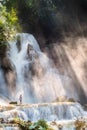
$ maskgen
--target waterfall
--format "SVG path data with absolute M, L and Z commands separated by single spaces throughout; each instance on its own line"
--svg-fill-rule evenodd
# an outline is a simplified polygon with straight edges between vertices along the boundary
M 5 58 L 7 66 L 5 64 L 6 69 L 0 68 L 0 85 L 1 83 L 0 90 L 0 94 L 2 97 L 6 97 L 8 99 L 12 101 L 19 101 L 19 96 L 22 95 L 22 99 L 23 103 L 33 103 L 50 102 L 55 101 L 57 98 L 62 97 L 72 98 L 76 100 L 76 101 L 79 100 L 79 94 L 77 94 L 77 92 L 73 83 L 72 84 L 72 79 L 70 76 L 63 74 L 60 73 L 53 65 L 52 60 L 48 58 L 46 54 L 41 52 L 40 48 L 37 41 L 36 40 L 33 35 L 25 33 L 17 34 L 14 41 L 13 42 L 9 42 L 9 48 L 7 52 L 7 57 Z M 71 84 L 72 86 L 72 91 L 70 88 Z M 50 93 L 49 91 L 50 89 Z
M 50 102 L 56 100 L 57 97 L 66 95 L 66 93 L 62 84 L 61 79 L 61 78 L 68 79 L 68 77 L 63 78 L 65 77 L 64 76 L 59 74 L 58 70 L 57 70 L 51 66 L 51 61 L 46 55 L 42 53 L 37 42 L 33 36 L 30 34 L 24 33 L 22 34 L 17 34 L 16 36 L 16 40 L 13 42 L 11 42 L 9 43 L 10 47 L 7 54 L 11 62 L 11 64 L 13 64 L 16 77 L 16 84 L 14 87 L 14 91 L 10 89 L 10 92 L 12 96 L 12 100 L 14 100 L 18 101 L 19 96 L 22 95 L 23 101 L 25 103 L 29 103 L 46 102 Z M 59 92 L 60 88 L 61 90 L 59 94 Z M 50 88 L 50 92 L 49 94 L 49 90 Z M 9 79 L 10 81 L 10 76 Z
M 34 104 L 22 106 L 16 106 L 16 108 L 7 111 L 3 110 L 3 112 L 0 112 L 0 118 L 2 118 L 3 116 L 4 121 L 10 121 L 14 118 L 16 117 L 17 119 L 17 117 L 21 119 L 22 120 L 36 122 L 41 119 L 43 119 L 47 121 L 49 125 L 51 125 L 52 128 L 54 128 L 54 130 L 60 130 L 59 127 L 60 126 L 62 126 L 61 130 L 76 130 L 75 127 L 76 129 L 75 125 L 75 121 L 78 119 L 81 119 L 86 120 L 87 123 L 87 117 L 85 117 L 87 114 L 82 108 L 80 104 L 78 103 L 51 103 L 47 104 L 49 103 L 45 103 L 43 104 Z M 5 126 L 5 130 L 12 128 L 11 126 L 9 127 Z M 19 128 L 13 127 L 13 130 L 15 130 Z
M 83 110 L 80 104 L 76 103 L 59 103 L 61 104 L 55 103 L 46 104 L 48 103 L 44 104 L 32 104 L 30 107 L 29 105 L 22 107 L 23 106 L 19 107 L 16 107 L 16 109 L 5 111 L 1 112 L 3 113 L 0 112 L 0 118 L 4 117 L 5 120 L 9 119 L 9 120 L 15 117 L 18 117 L 23 120 L 30 120 L 34 122 L 36 122 L 38 120 L 43 119 L 47 121 L 52 121 L 56 120 L 54 121 L 67 120 L 74 120 L 81 117 L 84 117 L 86 113 Z
M 26 120 L 36 121 L 40 119 L 43 119 L 49 122 L 52 121 L 56 121 L 62 123 L 64 123 L 62 130 L 75 130 L 75 128 L 74 123 L 76 119 L 80 117 L 84 117 L 87 113 L 83 111 L 82 106 L 78 103 L 72 103 L 69 101 L 79 100 L 79 97 L 76 90 L 76 93 L 74 88 L 71 92 L 70 85 L 72 84 L 72 80 L 71 79 L 68 75 L 64 75 L 59 72 L 53 65 L 52 60 L 48 58 L 46 54 L 42 53 L 38 44 L 35 38 L 30 34 L 25 33 L 19 34 L 21 33 L 17 34 L 15 39 L 13 42 L 9 42 L 9 48 L 7 52 L 7 56 L 3 59 L 7 62 L 8 60 L 8 64 L 9 65 L 5 66 L 5 70 L 1 65 L 0 68 L 0 105 L 8 103 L 10 101 L 17 101 L 19 105 L 19 98 L 21 94 L 22 96 L 22 103 L 26 105 L 24 106 L 17 106 L 13 109 L 7 111 L 2 108 L 3 109 L 0 113 L 0 118 L 4 118 L 4 120 L 9 120 L 17 116 L 21 119 L 28 121 Z M 10 130 L 10 127 L 5 127 L 5 130 Z M 61 102 L 59 103 L 54 103 L 56 100 Z M 14 130 L 19 129 L 15 127 L 16 128 L 11 128 Z M 69 87 L 65 89 L 64 85 Z M 29 105 L 26 104 L 28 103 Z

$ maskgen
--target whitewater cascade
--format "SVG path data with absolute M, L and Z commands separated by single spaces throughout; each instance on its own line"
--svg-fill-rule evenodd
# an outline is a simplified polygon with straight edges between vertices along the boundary
M 7 102 L 7 105 L 9 101 L 17 101 L 19 104 L 19 96 L 22 95 L 23 104 L 26 104 L 23 106 L 15 106 L 11 109 L 13 110 L 7 110 L 11 107 L 9 105 L 8 108 L 4 107 L 0 107 L 0 118 L 4 118 L 4 120 L 9 120 L 17 116 L 21 119 L 26 120 L 36 121 L 40 119 L 44 119 L 49 122 L 48 123 L 52 121 L 56 121 L 58 124 L 62 124 L 62 130 L 75 130 L 75 125 L 74 123 L 77 118 L 85 117 L 86 116 L 87 118 L 87 114 L 83 109 L 79 103 L 72 103 L 69 101 L 74 101 L 74 98 L 79 101 L 79 97 L 76 90 L 74 89 L 73 88 L 71 92 L 70 89 L 65 89 L 64 85 L 66 86 L 70 86 L 72 82 L 71 78 L 69 76 L 60 74 L 58 70 L 54 67 L 52 61 L 45 55 L 47 54 L 42 53 L 38 44 L 34 37 L 30 34 L 24 33 L 20 34 L 17 34 L 14 42 L 10 42 L 9 44 L 9 48 L 7 52 L 6 58 L 5 56 L 5 61 L 7 60 L 9 65 L 5 66 L 5 70 L 4 70 L 1 65 L 0 70 L 0 104 L 5 106 Z M 10 130 L 18 130 L 18 127 L 12 127 L 6 127 L 1 129 Z M 65 102 L 55 103 L 56 99 L 58 101 L 68 101 L 70 102 Z M 61 130 L 58 127 L 53 129 L 57 130 Z M 35 104 L 30 104 L 32 103 L 37 103 Z
M 37 122 L 37 120 L 43 119 L 47 121 L 49 125 L 51 125 L 52 128 L 54 128 L 54 130 L 60 130 L 59 127 L 60 126 L 61 126 L 61 130 L 76 130 L 75 122 L 77 119 L 81 119 L 82 121 L 86 121 L 87 124 L 87 112 L 83 111 L 83 110 L 80 104 L 78 103 L 69 103 L 63 102 L 65 103 L 55 103 L 35 104 L 21 106 L 17 106 L 13 109 L 12 110 L 8 110 L 9 107 L 12 107 L 10 106 L 6 108 L 6 107 L 1 108 L 4 110 L 1 112 L 0 113 L 0 118 L 3 118 L 5 122 L 6 120 L 10 121 L 14 118 L 17 117 L 21 119 L 22 120 L 28 121 L 29 120 L 35 122 Z M 18 130 L 18 127 L 16 126 L 12 127 L 6 126 L 3 128 L 6 130 L 16 130 L 16 129 Z M 7 112 L 6 110 L 7 108 Z
M 23 102 L 26 103 L 48 102 L 52 102 L 52 101 L 56 100 L 57 97 L 61 96 L 65 96 L 67 95 L 64 89 L 62 82 L 62 80 L 66 80 L 66 82 L 68 81 L 69 77 L 61 75 L 55 68 L 52 68 L 51 61 L 46 55 L 42 53 L 37 42 L 34 37 L 30 34 L 22 33 L 24 34 L 17 34 L 16 39 L 14 42 L 10 42 L 9 47 L 10 45 L 8 52 L 7 51 L 7 56 L 9 59 L 10 60 L 13 72 L 11 72 L 11 71 L 7 73 L 7 76 L 9 84 L 7 85 L 4 78 L 2 70 L 0 70 L 0 81 L 2 93 L 1 94 L 5 96 L 6 95 L 10 100 L 14 100 L 18 101 L 20 99 L 18 99 L 21 93 L 22 94 Z M 49 91 L 50 89 L 50 93 Z M 71 96 L 72 98 L 72 95 Z
M 33 103 L 50 102 L 55 101 L 58 97 L 62 97 L 62 96 L 70 98 L 75 98 L 75 100 L 79 100 L 79 97 L 75 88 L 76 87 L 72 85 L 72 88 L 71 90 L 70 87 L 72 83 L 72 79 L 69 76 L 61 74 L 53 65 L 51 59 L 50 59 L 45 55 L 47 54 L 42 53 L 36 40 L 33 36 L 33 35 L 25 33 L 21 33 L 23 34 L 17 34 L 14 42 L 10 42 L 9 44 L 9 48 L 7 52 L 7 61 L 9 61 L 9 71 L 8 69 L 5 73 L 1 67 L 0 72 L 0 94 L 2 98 L 5 98 L 10 100 L 17 101 L 19 100 L 19 96 L 22 94 L 23 103 Z M 49 91 L 50 89 L 50 93 Z

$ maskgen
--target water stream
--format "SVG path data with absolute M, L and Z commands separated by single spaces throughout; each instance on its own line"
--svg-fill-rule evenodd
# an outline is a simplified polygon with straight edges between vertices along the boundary
M 15 99 L 13 100 L 18 100 L 18 99 L 21 93 L 22 95 L 24 104 L 25 103 L 29 103 L 46 102 L 50 102 L 54 100 L 59 96 L 66 95 L 64 88 L 61 81 L 61 78 L 68 80 L 68 77 L 62 76 L 64 75 L 59 74 L 57 70 L 51 66 L 51 61 L 46 55 L 42 53 L 37 42 L 33 36 L 29 34 L 23 34 L 17 34 L 17 38 L 18 36 L 20 38 L 20 42 L 16 40 L 13 44 L 11 41 L 10 45 L 10 49 L 8 52 L 8 56 L 11 62 L 14 66 L 14 70 L 16 74 L 16 85 L 15 86 L 14 93 L 12 89 L 13 87 L 11 83 L 10 90 L 12 96 L 13 98 L 15 94 Z M 9 74 L 9 80 L 11 79 L 12 75 L 10 76 Z M 61 90 L 59 94 L 59 92 L 60 88 Z M 50 92 L 49 94 L 49 90 L 50 88 Z M 11 81 L 14 82 L 15 82 L 15 81 Z
M 6 111 L 0 112 L 0 118 L 4 117 L 5 121 L 6 120 L 16 117 L 17 116 L 22 119 L 28 121 L 26 120 L 36 121 L 40 119 L 44 119 L 49 122 L 53 121 L 65 123 L 67 125 L 65 125 L 60 129 L 65 130 L 75 130 L 74 122 L 77 118 L 87 116 L 83 109 L 79 103 L 66 103 L 68 102 L 62 103 L 51 103 L 55 101 L 56 101 L 57 98 L 62 97 L 59 99 L 63 100 L 67 100 L 69 98 L 75 98 L 75 100 L 79 100 L 79 95 L 75 89 L 72 90 L 72 93 L 70 93 L 70 89 L 65 90 L 64 85 L 69 86 L 73 83 L 72 82 L 71 78 L 67 75 L 63 75 L 54 67 L 53 66 L 51 59 L 50 59 L 43 53 L 42 53 L 38 44 L 34 37 L 30 34 L 24 33 L 20 34 L 17 34 L 15 41 L 9 43 L 9 48 L 7 54 L 7 58 L 9 59 L 10 65 L 10 69 L 8 70 L 4 70 L 0 67 L 0 104 L 3 105 L 7 103 L 7 105 L 9 101 L 17 101 L 19 105 L 19 98 L 21 94 L 22 96 L 22 102 L 26 106 L 17 106 L 15 109 Z M 18 130 L 18 128 L 6 127 L 5 126 L 5 130 Z M 38 103 L 43 103 L 41 104 L 37 104 Z M 32 104 L 32 103 L 36 103 L 36 104 Z M 31 104 L 30 105 L 26 105 L 27 104 Z M 54 128 L 57 129 L 59 128 Z

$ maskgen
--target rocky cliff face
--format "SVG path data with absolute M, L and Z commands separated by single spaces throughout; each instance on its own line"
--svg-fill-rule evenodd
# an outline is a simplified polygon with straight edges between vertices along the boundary
M 44 51 L 52 60 L 53 61 L 53 65 L 57 68 L 60 74 L 64 76 L 68 76 L 68 77 L 67 81 L 63 81 L 63 80 L 61 81 L 65 89 L 66 90 L 68 91 L 68 95 L 73 97 L 73 94 L 78 93 L 81 101 L 82 103 L 86 103 L 87 99 L 87 73 L 86 75 L 87 71 L 87 55 L 86 57 L 87 53 L 87 39 L 83 37 L 84 38 L 67 38 L 66 42 L 64 44 L 63 42 L 59 44 L 57 43 L 52 44 L 47 47 Z
M 16 81 L 16 75 L 14 66 L 10 60 L 10 59 L 7 53 L 9 49 L 9 45 L 8 44 L 6 45 L 2 45 L 0 48 L 0 72 L 2 70 L 3 79 L 2 77 L 2 75 L 0 80 L 1 86 L 2 89 L 2 83 L 3 81 L 1 80 L 5 80 L 7 87 L 8 85 L 8 90 L 10 90 L 10 89 L 13 90 L 15 89 Z M 3 90 L 6 91 L 7 91 L 7 90 Z M 2 94 L 3 96 L 3 91 Z

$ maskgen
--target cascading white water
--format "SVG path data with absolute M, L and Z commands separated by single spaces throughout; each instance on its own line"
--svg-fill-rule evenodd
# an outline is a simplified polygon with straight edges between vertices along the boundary
M 13 127 L 7 126 L 9 127 L 4 127 L 0 130 L 21 130 L 17 127 Z
M 0 113 L 0 118 L 4 117 L 5 120 L 9 119 L 9 120 L 13 118 L 18 116 L 20 119 L 28 121 L 27 120 L 35 121 L 34 122 L 38 120 L 43 119 L 47 121 L 52 121 L 56 120 L 54 121 L 63 120 L 71 120 L 76 119 L 80 117 L 84 117 L 86 113 L 85 114 L 80 104 L 76 103 L 61 103 L 59 104 L 55 103 L 51 103 L 49 104 L 36 104 L 29 106 L 21 107 L 23 106 L 19 107 L 16 107 L 16 109 L 7 111 L 2 111 L 4 112 Z
M 51 126 L 55 129 L 53 130 L 61 130 L 59 129 L 58 129 L 60 124 L 62 126 L 61 129 L 62 130 L 76 130 L 75 123 L 76 119 L 81 119 L 83 118 L 87 123 L 87 118 L 85 117 L 87 114 L 87 113 L 84 112 L 80 104 L 78 103 L 49 103 L 50 104 L 44 103 L 46 104 L 36 104 L 21 106 L 17 106 L 15 109 L 6 111 L 0 112 L 0 118 L 2 118 L 3 116 L 4 121 L 10 121 L 14 118 L 16 117 L 17 119 L 17 117 L 21 119 L 22 120 L 28 121 L 29 120 L 35 122 L 37 122 L 37 120 L 43 119 L 47 121 L 48 123 L 49 124 L 53 122 L 55 123 Z M 15 126 L 14 129 L 12 130 L 15 130 Z M 6 127 L 5 130 L 7 130 Z M 11 128 L 10 126 L 9 128 Z
M 7 98 L 8 100 L 8 89 L 5 82 L 4 77 L 3 71 L 1 69 L 0 71 L 0 105 L 6 105 L 8 102 Z
M 21 93 L 23 97 L 23 101 L 26 102 L 32 102 L 30 95 L 29 88 L 27 87 L 31 87 L 29 83 L 29 82 L 26 81 L 24 76 L 24 72 L 25 70 L 27 74 L 29 72 L 27 72 L 29 69 L 29 64 L 31 61 L 26 59 L 27 54 L 27 50 L 28 44 L 31 44 L 34 48 L 36 50 L 40 51 L 39 47 L 36 41 L 32 35 L 26 34 L 18 34 L 19 37 L 20 35 L 20 40 L 21 46 L 20 44 L 21 49 L 19 53 L 16 42 L 10 44 L 10 48 L 11 47 L 9 54 L 10 52 L 10 58 L 13 63 L 15 66 L 16 71 L 17 75 L 16 91 L 16 95 L 17 99 L 18 97 Z M 26 67 L 26 71 L 25 69 Z
M 13 95 L 14 96 L 15 94 L 15 100 L 18 100 L 19 95 L 22 94 L 23 98 L 23 102 L 25 103 L 40 102 L 49 102 L 54 100 L 59 96 L 65 95 L 66 94 L 62 84 L 61 81 L 61 75 L 59 75 L 58 71 L 51 67 L 51 62 L 47 57 L 46 55 L 45 55 L 41 52 L 38 44 L 34 37 L 32 35 L 23 33 L 24 34 L 17 34 L 17 37 L 21 38 L 20 39 L 20 51 L 18 48 L 18 44 L 16 40 L 14 43 L 10 43 L 10 52 L 9 50 L 10 59 L 14 65 L 15 66 L 15 70 L 17 75 L 16 86 L 15 90 L 16 90 Z M 39 78 L 37 75 L 33 76 L 32 75 L 31 73 L 32 71 L 30 66 L 34 66 L 35 72 L 36 70 L 39 76 Z M 33 48 L 30 50 L 28 50 L 29 48 L 29 46 Z M 61 91 L 59 94 L 59 90 L 61 89 Z M 49 94 L 49 90 L 50 88 L 50 92 Z M 26 74 L 27 76 L 27 77 L 25 76 Z M 66 79 L 68 78 L 66 77 L 65 77 Z M 64 77 L 63 75 L 62 77 Z M 32 57 L 29 57 L 30 56 Z
M 3 71 L 4 70 L 0 69 L 0 85 L 1 83 L 0 90 L 4 92 L 1 92 L 0 94 L 5 95 L 6 98 L 7 96 L 10 100 L 14 100 L 18 101 L 19 99 L 20 94 L 22 94 L 23 102 L 24 103 L 30 103 L 47 102 L 51 102 L 55 100 L 59 97 L 62 96 L 67 96 L 71 98 L 76 98 L 74 99 L 79 100 L 79 96 L 78 95 L 76 90 L 75 92 L 75 86 L 73 86 L 75 84 L 72 84 L 72 78 L 66 75 L 62 75 L 62 74 L 58 72 L 58 70 L 53 67 L 52 62 L 44 53 L 42 53 L 37 42 L 34 37 L 30 34 L 24 33 L 20 34 L 17 34 L 16 37 L 17 41 L 16 39 L 14 42 L 10 42 L 9 46 L 10 46 L 9 50 L 8 51 L 7 56 L 9 59 L 13 68 L 14 72 L 7 73 L 7 77 L 9 82 L 8 87 L 7 86 L 5 79 L 4 81 Z M 71 84 L 72 85 L 72 91 L 70 88 Z M 13 79 L 12 77 L 13 75 Z M 49 91 L 50 89 L 50 93 Z
M 70 77 L 63 75 L 62 75 L 53 67 L 52 66 L 52 62 L 46 55 L 42 53 L 37 42 L 33 36 L 32 35 L 23 33 L 24 34 L 17 34 L 17 36 L 20 40 L 19 41 L 15 40 L 15 41 L 10 43 L 10 48 L 8 51 L 8 56 L 13 66 L 15 73 L 14 72 L 16 79 L 16 85 L 12 86 L 7 86 L 6 82 L 4 79 L 4 74 L 1 68 L 0 73 L 0 90 L 2 91 L 0 95 L 2 97 L 9 98 L 10 100 L 14 100 L 18 101 L 19 99 L 20 94 L 22 94 L 23 102 L 24 103 L 35 103 L 50 102 L 55 101 L 57 97 L 64 96 L 74 97 L 78 100 L 78 94 L 73 89 L 71 94 L 70 92 L 70 88 L 66 90 L 65 91 L 64 85 L 65 83 L 65 86 L 70 86 L 72 81 Z M 49 103 L 42 106 L 39 106 L 38 104 L 34 106 L 34 105 L 24 108 L 22 108 L 22 106 L 10 111 L 5 111 L 0 113 L 0 117 L 4 117 L 6 119 L 15 117 L 16 115 L 20 118 L 24 120 L 27 120 L 36 121 L 40 119 L 44 119 L 48 121 L 58 120 L 56 121 L 64 120 L 68 121 L 69 120 L 73 121 L 74 119 L 79 117 L 84 116 L 84 112 L 82 108 L 79 104 L 52 104 Z M 68 124 L 67 122 L 67 126 L 62 128 L 62 130 L 74 130 L 74 127 L 72 122 L 68 129 Z M 13 81 L 12 80 L 11 75 L 9 75 L 9 80 Z M 10 88 L 14 86 L 14 89 Z M 10 129 L 9 127 L 5 129 Z M 12 94 L 10 96 L 9 92 L 10 93 Z M 10 91 L 8 89 L 9 87 Z

